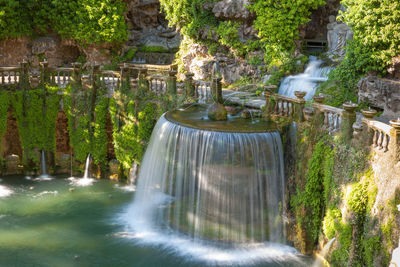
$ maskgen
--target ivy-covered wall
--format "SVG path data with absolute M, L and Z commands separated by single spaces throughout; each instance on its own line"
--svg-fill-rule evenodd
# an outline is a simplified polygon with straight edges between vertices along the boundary
M 311 254 L 322 249 L 321 244 L 325 244 L 333 238 L 335 239 L 326 257 L 331 266 L 388 266 L 392 251 L 398 244 L 399 223 L 400 217 L 396 208 L 400 203 L 400 182 L 396 178 L 400 174 L 400 170 L 396 164 L 396 154 L 372 149 L 367 141 L 369 133 L 365 132 L 365 136 L 348 142 L 336 135 L 332 136 L 323 131 L 316 120 L 310 124 L 306 123 L 298 123 L 296 149 L 297 161 L 289 177 L 289 186 L 290 202 L 288 206 L 289 215 L 292 220 L 291 229 L 296 229 L 291 234 L 290 238 L 298 249 L 305 253 Z

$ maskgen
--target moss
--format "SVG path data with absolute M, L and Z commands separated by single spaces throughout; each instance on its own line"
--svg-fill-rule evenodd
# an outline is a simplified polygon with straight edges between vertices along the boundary
M 7 91 L 1 90 L 0 93 L 0 152 L 1 150 L 1 139 L 7 128 L 7 120 L 9 108 L 10 100 L 9 94 Z M 0 161 L 2 157 L 2 156 L 0 153 Z
M 51 87 L 43 84 L 40 88 L 26 91 L 24 90 L 13 93 L 11 97 L 11 101 L 17 121 L 18 130 L 20 134 L 21 142 L 23 150 L 23 162 L 25 166 L 30 161 L 36 164 L 39 163 L 38 151 L 43 150 L 47 152 L 55 152 L 55 147 L 56 143 L 55 136 L 56 118 L 59 108 L 60 97 L 57 93 L 58 89 L 57 87 Z M 38 166 L 30 166 L 35 169 Z

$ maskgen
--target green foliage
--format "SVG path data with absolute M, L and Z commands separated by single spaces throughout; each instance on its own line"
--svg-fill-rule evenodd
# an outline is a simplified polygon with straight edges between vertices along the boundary
M 23 90 L 15 92 L 11 97 L 11 101 L 17 121 L 17 124 L 21 140 L 23 151 L 23 161 L 26 165 L 30 160 L 38 164 L 39 160 L 37 152 L 41 150 L 49 152 L 55 152 L 55 147 L 56 143 L 55 136 L 56 119 L 59 108 L 60 97 L 57 93 L 59 87 L 53 87 L 42 85 L 39 89 L 25 91 Z
M 375 266 L 374 261 L 375 257 L 376 257 L 378 252 L 382 249 L 381 244 L 380 236 L 378 235 L 372 235 L 368 234 L 370 235 L 364 235 L 361 242 L 363 251 L 363 259 L 366 265 L 366 266 L 373 267 Z
M 114 42 L 121 42 L 127 39 L 127 27 L 124 17 L 124 13 L 127 10 L 125 1 L 119 0 L 73 0 L 69 1 L 57 0 L 0 0 L 0 39 L 34 34 L 36 32 L 43 33 L 48 32 L 50 28 L 66 38 L 72 38 L 81 43 Z
M 366 187 L 365 183 L 363 183 L 359 182 L 354 185 L 353 186 L 348 196 L 347 202 L 350 209 L 352 211 L 356 213 L 361 214 L 365 213 L 367 205 L 368 199 L 367 193 L 366 191 Z
M 217 21 L 211 10 L 204 9 L 204 4 L 211 2 L 215 2 L 218 0 L 160 0 L 161 7 L 165 14 L 168 21 L 171 26 L 175 26 L 180 28 L 182 33 L 192 38 L 196 38 L 199 37 L 200 29 L 207 25 L 210 26 L 217 26 Z
M 108 112 L 109 100 L 104 94 L 105 88 L 97 88 L 97 90 L 82 90 L 82 88 L 74 84 L 67 87 L 64 97 L 64 107 L 68 120 L 68 127 L 70 139 L 70 144 L 73 149 L 75 158 L 80 162 L 84 162 L 88 155 L 91 154 L 96 164 L 104 165 L 106 163 L 107 149 L 107 141 L 106 124 Z
M 342 218 L 340 210 L 336 208 L 331 208 L 327 210 L 327 211 L 323 221 L 323 231 L 325 235 L 328 239 L 331 239 L 336 236 L 336 232 L 338 227 L 338 223 L 340 223 Z
M 103 96 L 98 102 L 95 107 L 95 117 L 93 135 L 92 139 L 93 147 L 91 151 L 95 164 L 106 164 L 107 148 L 107 136 L 106 127 L 107 117 L 108 113 L 109 99 Z
M 313 154 L 308 162 L 308 169 L 306 173 L 306 183 L 304 187 L 304 191 L 299 191 L 295 198 L 293 199 L 292 204 L 293 206 L 297 207 L 297 218 L 303 228 L 307 229 L 307 233 L 311 240 L 317 240 L 320 231 L 323 215 L 323 211 L 327 201 L 327 197 L 331 189 L 330 187 L 325 188 L 324 186 L 330 186 L 330 180 L 332 179 L 331 175 L 332 157 L 332 149 L 326 145 L 324 139 L 315 145 Z M 305 216 L 299 212 L 302 206 L 307 211 Z
M 364 71 L 375 70 L 380 72 L 384 72 L 387 65 L 391 64 L 391 59 L 400 54 L 400 2 L 396 1 L 384 0 L 380 1 L 374 0 L 345 0 L 340 3 L 346 7 L 346 11 L 341 14 L 341 20 L 351 27 L 354 33 L 354 39 L 356 43 L 356 47 L 355 54 L 370 64 L 361 65 L 357 66 Z
M 264 61 L 274 66 L 280 66 L 289 58 L 295 49 L 295 41 L 299 39 L 299 30 L 300 26 L 305 24 L 310 20 L 309 18 L 312 9 L 315 9 L 319 6 L 325 4 L 325 0 L 312 0 L 298 1 L 284 0 L 280 1 L 268 0 L 257 0 L 248 8 L 257 15 L 256 19 L 254 23 L 255 27 L 259 32 L 260 40 L 265 47 L 265 57 Z
M 0 141 L 7 128 L 7 120 L 9 107 L 10 99 L 9 94 L 7 91 L 1 90 L 0 93 Z M 0 143 L 0 152 L 1 150 L 1 141 Z M 2 156 L 3 155 L 0 155 L 0 160 Z
M 321 92 L 331 96 L 327 99 L 326 103 L 337 107 L 346 101 L 350 100 L 356 103 L 357 99 L 356 85 L 361 76 L 365 75 L 369 71 L 376 71 L 381 74 L 385 74 L 387 66 L 391 64 L 392 58 L 400 54 L 400 18 L 398 15 L 400 11 L 400 4 L 398 1 L 354 0 L 345 0 L 341 3 L 348 8 L 341 16 L 341 20 L 350 26 L 354 33 L 354 41 L 349 41 L 346 48 L 347 52 L 344 59 L 335 70 L 330 73 L 328 82 L 321 86 Z

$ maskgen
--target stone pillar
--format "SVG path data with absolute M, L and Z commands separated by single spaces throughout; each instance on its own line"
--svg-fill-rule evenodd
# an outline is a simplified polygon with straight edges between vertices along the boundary
M 267 88 L 264 89 L 266 89 L 264 92 L 264 93 L 266 100 L 265 110 L 263 116 L 265 118 L 270 118 L 273 113 L 274 113 L 274 109 L 276 104 L 276 99 L 273 92 Z
M 121 86 L 125 87 L 129 89 L 130 89 L 130 69 L 125 63 L 120 67 L 121 71 Z
M 74 62 L 76 63 L 72 63 L 73 71 L 72 77 L 71 84 L 77 86 L 77 87 L 81 87 L 82 85 L 82 81 L 81 70 L 82 64 L 78 62 Z
M 313 121 L 318 124 L 322 127 L 324 124 L 325 115 L 323 111 L 323 104 L 318 103 L 314 103 L 313 105 L 314 117 Z
M 176 74 L 177 76 L 177 71 L 173 69 L 172 68 L 169 72 L 169 76 L 167 82 L 167 92 L 170 97 L 171 95 L 174 99 L 177 93 L 177 86 L 176 88 L 177 79 Z
M 141 69 L 139 70 L 138 79 L 138 91 L 148 91 L 150 90 L 149 85 L 149 81 L 147 80 L 148 70 L 146 69 Z
M 353 125 L 356 121 L 356 114 L 355 109 L 359 106 L 355 104 L 352 104 L 351 108 L 346 108 L 346 106 L 343 107 L 345 107 L 345 111 L 343 111 L 342 116 L 342 122 L 340 132 L 340 134 L 343 139 L 344 140 L 349 141 L 352 139 L 353 135 Z
M 190 72 L 186 73 L 185 74 L 184 86 L 187 97 L 189 97 L 194 98 L 196 93 L 195 92 L 195 88 L 193 80 L 194 74 Z
M 296 94 L 296 92 L 295 92 L 297 99 L 295 103 L 294 104 L 294 117 L 293 119 L 298 122 L 303 122 L 304 120 L 304 116 L 303 112 L 305 105 L 306 101 L 304 100 L 305 92 L 300 92 Z
M 223 101 L 222 90 L 222 85 L 221 80 L 222 82 L 222 77 L 218 76 L 214 76 L 212 79 L 212 96 L 215 102 L 221 104 L 223 104 L 224 100 Z
M 24 90 L 29 89 L 30 84 L 29 83 L 29 74 L 28 63 L 25 59 L 19 64 L 21 65 L 21 69 L 20 80 L 19 82 Z
M 397 127 L 393 127 L 395 125 L 392 125 L 392 127 L 394 128 L 391 129 L 390 134 L 389 151 L 393 151 L 393 155 L 394 155 L 397 161 L 400 161 L 400 127 L 396 126 Z
M 41 67 L 40 71 L 41 73 L 40 77 L 41 81 L 39 81 L 43 84 L 51 82 L 50 81 L 50 77 L 48 67 L 48 63 L 46 59 L 45 58 L 43 62 L 40 62 L 40 67 Z

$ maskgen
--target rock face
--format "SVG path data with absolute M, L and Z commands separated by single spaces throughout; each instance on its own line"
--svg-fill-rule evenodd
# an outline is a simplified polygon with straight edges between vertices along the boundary
M 369 103 L 373 106 L 384 110 L 383 116 L 391 119 L 400 117 L 400 81 L 387 79 L 378 78 L 373 76 L 370 76 L 363 78 L 359 81 L 358 86 L 359 91 L 358 93 L 360 101 L 364 101 Z
M 180 35 L 173 28 L 169 28 L 166 20 L 164 14 L 160 12 L 160 5 L 158 0 L 130 0 L 128 3 L 128 11 L 126 16 L 129 26 L 130 33 L 128 45 L 133 46 L 151 46 L 162 47 L 167 50 L 175 49 L 179 48 L 180 42 Z
M 337 17 L 336 16 L 340 7 L 340 0 L 327 0 L 325 5 L 321 6 L 317 9 L 313 11 L 310 18 L 310 22 L 304 27 L 304 35 L 303 33 L 305 39 L 309 39 L 326 40 L 327 32 L 327 25 L 330 23 L 329 18 L 331 16 Z
M 250 21 L 254 19 L 255 15 L 248 10 L 247 6 L 251 4 L 250 1 L 246 0 L 224 0 L 217 2 L 212 9 L 212 11 L 218 19 L 226 20 L 228 19 L 238 21 L 236 20 L 245 21 Z
M 16 39 L 11 39 L 0 41 L 0 65 L 7 66 L 18 65 L 24 59 L 30 61 L 33 65 L 37 65 L 41 58 L 46 58 L 48 61 L 50 66 L 58 66 L 67 65 L 75 61 L 80 54 L 80 50 L 76 44 L 70 40 L 63 40 L 57 35 L 52 34 L 46 36 L 34 38 L 25 37 Z

